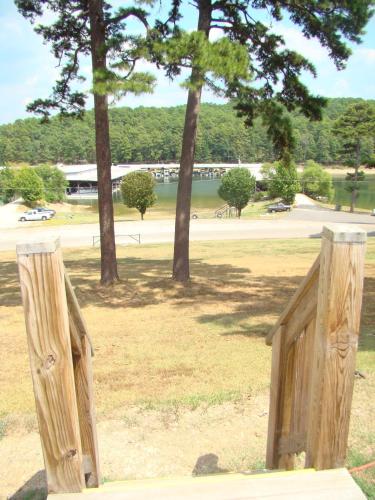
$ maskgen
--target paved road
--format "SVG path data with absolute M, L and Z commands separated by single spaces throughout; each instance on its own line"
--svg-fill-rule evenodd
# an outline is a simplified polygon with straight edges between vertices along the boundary
M 333 210 L 329 210 L 320 207 L 316 208 L 298 208 L 291 211 L 286 217 L 288 221 L 306 221 L 311 222 L 334 223 L 364 225 L 368 225 L 375 226 L 375 217 L 367 214 L 360 214 L 356 213 L 352 214 L 347 212 L 337 212 Z
M 301 238 L 318 237 L 325 223 L 352 223 L 366 230 L 370 236 L 375 236 L 375 216 L 343 213 L 330 210 L 317 210 L 313 208 L 303 209 L 297 208 L 283 218 L 276 218 L 271 220 L 201 219 L 191 221 L 191 241 L 249 239 L 284 238 Z M 14 229 L 0 230 L 0 250 L 14 250 L 17 242 L 33 239 L 50 238 L 54 236 L 60 236 L 63 247 L 92 246 L 92 237 L 99 234 L 98 223 L 55 227 L 23 227 Z M 174 220 L 145 221 L 115 222 L 115 229 L 116 235 L 140 233 L 142 243 L 172 242 L 174 235 Z M 117 243 L 132 243 L 129 239 L 118 236 Z

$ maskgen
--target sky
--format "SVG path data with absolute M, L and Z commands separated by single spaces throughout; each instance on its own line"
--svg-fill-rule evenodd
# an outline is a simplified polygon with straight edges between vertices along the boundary
M 32 115 L 26 112 L 26 105 L 37 98 L 47 98 L 59 72 L 49 47 L 43 44 L 41 37 L 34 32 L 31 24 L 18 13 L 13 0 L 0 0 L 0 124 L 12 122 Z M 368 99 L 375 99 L 375 16 L 366 27 L 366 34 L 361 45 L 351 45 L 353 53 L 344 71 L 337 71 L 326 50 L 315 40 L 306 40 L 298 28 L 286 19 L 280 23 L 273 23 L 273 30 L 284 36 L 287 47 L 301 52 L 315 65 L 318 75 L 315 79 L 308 75 L 304 75 L 303 80 L 313 93 L 329 97 L 360 97 Z M 186 90 L 180 86 L 178 81 L 171 82 L 155 69 L 149 69 L 157 77 L 158 83 L 154 93 L 135 97 L 129 94 L 116 105 L 131 106 L 172 106 L 186 103 Z M 193 30 L 196 22 L 195 13 L 191 7 L 185 6 L 184 29 Z M 81 63 L 83 74 L 89 78 L 83 85 L 84 90 L 90 89 L 90 59 L 83 59 Z M 210 93 L 208 90 L 204 90 L 202 100 L 206 102 L 225 102 Z M 113 0 L 113 4 L 127 5 L 129 1 Z M 271 19 L 263 18 L 262 22 L 271 23 Z M 92 100 L 89 99 L 87 108 L 92 108 Z M 143 64 L 141 70 L 148 67 Z M 162 15 L 163 11 L 156 13 Z

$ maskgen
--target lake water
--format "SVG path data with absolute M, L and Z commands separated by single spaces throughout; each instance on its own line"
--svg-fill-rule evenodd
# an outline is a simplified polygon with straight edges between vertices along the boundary
M 217 194 L 220 183 L 220 178 L 213 178 L 204 179 L 193 179 L 192 198 L 192 211 L 200 209 L 211 209 L 214 211 L 225 203 Z M 172 179 L 167 182 L 157 181 L 155 189 L 157 200 L 153 208 L 159 211 L 172 211 L 175 207 L 177 191 L 178 179 Z M 121 192 L 114 192 L 114 207 L 115 215 L 125 215 L 129 209 L 122 203 Z M 90 200 L 74 200 L 73 204 L 81 204 L 90 205 L 94 211 L 97 211 L 97 199 Z
M 367 180 L 360 182 L 360 192 L 356 205 L 358 208 L 369 209 L 375 209 L 375 176 L 367 176 Z M 334 201 L 337 204 L 350 206 L 351 194 L 345 190 L 345 176 L 339 176 L 334 177 L 333 181 L 335 192 Z
M 193 179 L 192 200 L 192 211 L 206 208 L 215 210 L 226 203 L 219 197 L 217 193 L 220 183 L 220 178 L 211 178 L 205 179 Z M 155 205 L 155 209 L 162 211 L 164 210 L 169 211 L 175 207 L 175 203 L 177 191 L 177 179 L 171 179 L 167 182 L 157 182 L 155 190 L 158 199 Z M 357 203 L 358 208 L 371 209 L 375 208 L 375 176 L 371 176 L 369 180 L 363 181 Z M 345 184 L 344 180 L 346 176 L 336 176 L 333 181 L 335 190 L 334 203 L 350 206 L 350 194 L 344 188 Z M 122 202 L 120 191 L 114 194 L 114 207 L 116 215 L 122 215 L 127 213 L 127 208 Z M 93 210 L 97 212 L 97 200 L 77 200 L 76 203 L 91 205 Z

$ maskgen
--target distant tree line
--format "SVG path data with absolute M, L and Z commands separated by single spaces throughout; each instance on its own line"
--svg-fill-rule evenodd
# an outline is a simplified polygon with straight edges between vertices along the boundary
M 34 165 L 44 163 L 95 163 L 94 114 L 89 110 L 82 120 L 55 117 L 45 124 L 41 124 L 39 120 L 31 118 L 0 126 L 0 165 L 24 162 Z M 166 108 L 111 108 L 110 113 L 110 131 L 112 159 L 113 163 L 137 163 L 179 161 L 185 106 Z M 258 119 L 252 128 L 245 128 L 243 119 L 238 118 L 231 104 L 221 105 L 203 104 L 199 125 L 195 161 L 200 162 L 246 162 L 268 162 L 274 160 L 274 150 L 265 128 Z M 300 114 L 292 114 L 292 121 L 296 144 L 294 158 L 297 163 L 312 159 L 322 164 L 344 163 L 343 140 L 333 133 L 333 122 L 353 104 L 361 99 L 341 98 L 329 100 L 321 122 L 310 122 Z M 374 161 L 374 140 L 369 138 L 362 146 L 362 163 L 369 164 Z M 375 101 L 368 102 L 375 106 Z

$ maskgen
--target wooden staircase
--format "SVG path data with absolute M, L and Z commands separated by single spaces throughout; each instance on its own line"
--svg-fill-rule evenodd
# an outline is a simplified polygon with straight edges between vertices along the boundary
M 92 344 L 76 298 L 63 264 L 59 240 L 20 244 L 16 247 L 36 405 L 49 492 L 51 500 L 74 499 L 79 495 L 90 495 L 92 499 L 190 499 L 235 500 L 257 498 L 312 499 L 362 499 L 366 498 L 343 467 L 345 462 L 358 339 L 363 285 L 366 232 L 351 226 L 335 226 L 323 228 L 321 253 L 265 341 L 272 346 L 272 366 L 266 467 L 277 472 L 253 475 L 246 473 L 158 480 L 128 481 L 100 486 L 101 480 L 96 430 L 91 357 L 93 353 Z M 294 470 L 295 455 L 305 451 L 305 470 Z
M 316 500 L 366 500 L 365 496 L 356 484 L 346 469 L 339 469 L 320 471 L 308 469 L 294 471 L 276 472 L 260 474 L 224 474 L 211 476 L 123 481 L 106 483 L 101 488 L 85 489 L 82 493 L 70 494 L 56 494 L 48 496 L 49 500 L 78 500 L 85 496 L 90 500 L 205 500 L 245 500 L 249 499 Z
M 219 218 L 228 217 L 226 218 L 235 217 L 236 215 L 236 211 L 235 207 L 233 207 L 227 204 L 223 205 L 223 206 L 216 210 L 214 214 L 215 218 Z

